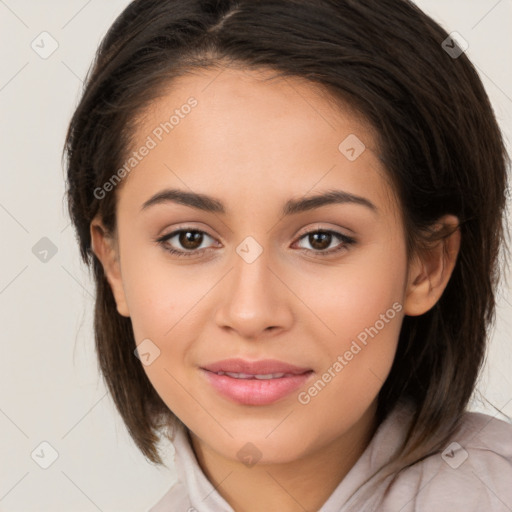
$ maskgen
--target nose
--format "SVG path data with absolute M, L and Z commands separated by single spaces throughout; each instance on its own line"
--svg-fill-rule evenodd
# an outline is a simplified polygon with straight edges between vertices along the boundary
M 289 329 L 293 321 L 293 315 L 291 305 L 293 295 L 286 285 L 283 273 L 271 263 L 267 250 L 263 251 L 254 261 L 247 260 L 235 253 L 233 267 L 226 278 L 225 286 L 219 289 L 218 305 L 215 315 L 216 324 L 222 329 L 232 331 L 242 338 L 253 340 L 257 340 Z

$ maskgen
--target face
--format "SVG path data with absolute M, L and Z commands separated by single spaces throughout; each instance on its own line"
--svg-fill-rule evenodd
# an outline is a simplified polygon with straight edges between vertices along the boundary
M 248 441 L 257 447 L 263 462 L 284 462 L 298 459 L 336 441 L 354 429 L 372 407 L 393 363 L 407 292 L 407 264 L 405 242 L 399 207 L 394 199 L 371 129 L 353 111 L 337 106 L 308 82 L 290 78 L 262 81 L 270 76 L 264 72 L 218 69 L 183 76 L 147 111 L 139 124 L 132 149 L 139 156 L 117 193 L 117 249 L 119 274 L 110 276 L 120 314 L 131 317 L 136 344 L 145 343 L 147 377 L 167 405 L 201 441 L 228 459 L 240 458 L 239 451 Z

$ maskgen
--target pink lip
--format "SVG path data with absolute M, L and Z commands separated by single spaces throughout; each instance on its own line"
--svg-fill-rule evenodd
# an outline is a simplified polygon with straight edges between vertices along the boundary
M 270 404 L 288 395 L 301 386 L 309 379 L 313 372 L 310 368 L 303 368 L 276 360 L 247 361 L 240 359 L 228 359 L 204 366 L 201 370 L 212 386 L 222 395 L 237 403 L 245 405 L 265 405 Z M 219 375 L 218 372 L 241 373 L 252 375 L 285 374 L 283 377 L 262 380 L 254 378 L 241 379 L 226 375 Z

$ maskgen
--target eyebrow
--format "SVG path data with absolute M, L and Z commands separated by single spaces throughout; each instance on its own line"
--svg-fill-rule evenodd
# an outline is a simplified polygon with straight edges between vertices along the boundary
M 315 209 L 324 206 L 334 204 L 356 204 L 366 207 L 376 213 L 378 212 L 378 208 L 368 199 L 340 190 L 328 190 L 326 192 L 304 198 L 288 200 L 283 207 L 282 212 L 282 216 L 288 216 Z M 155 205 L 171 202 L 180 204 L 204 211 L 213 213 L 226 214 L 226 209 L 221 201 L 213 197 L 203 194 L 176 189 L 166 189 L 157 193 L 142 204 L 141 212 Z

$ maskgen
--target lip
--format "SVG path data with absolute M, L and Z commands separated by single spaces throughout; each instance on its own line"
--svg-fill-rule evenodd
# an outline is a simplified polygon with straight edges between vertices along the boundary
M 212 387 L 223 396 L 237 403 L 245 405 L 267 405 L 275 402 L 287 396 L 300 387 L 314 374 L 312 368 L 300 367 L 277 360 L 270 359 L 255 361 L 249 361 L 241 359 L 227 359 L 201 367 L 202 372 Z M 279 377 L 266 379 L 248 378 L 238 378 L 227 375 L 219 375 L 219 372 L 253 375 L 269 375 L 278 374 Z
M 311 370 L 311 368 L 301 367 L 293 365 L 274 359 L 269 359 L 253 361 L 249 361 L 238 358 L 233 358 L 219 361 L 214 363 L 203 366 L 202 368 L 211 372 L 219 372 L 221 371 L 233 373 L 262 374 L 268 374 L 281 373 L 297 375 Z

